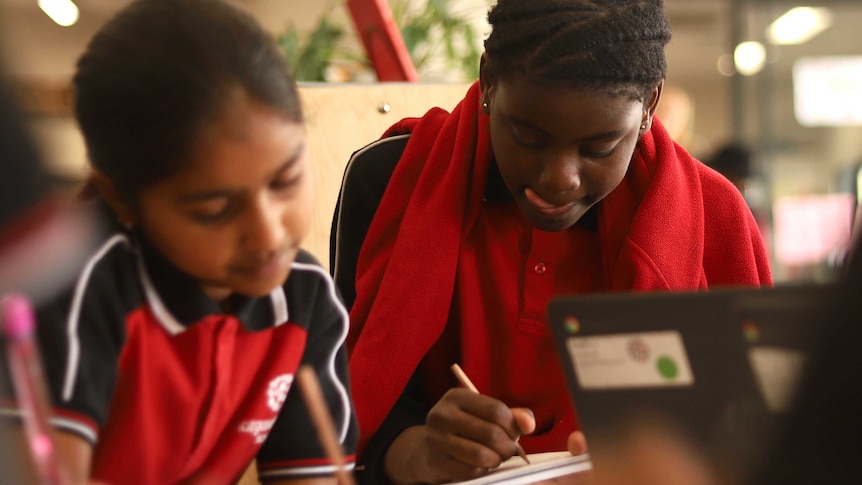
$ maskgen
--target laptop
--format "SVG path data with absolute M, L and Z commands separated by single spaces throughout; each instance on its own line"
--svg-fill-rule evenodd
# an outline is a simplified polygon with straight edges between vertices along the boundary
M 628 425 L 658 421 L 723 465 L 733 463 L 731 474 L 744 477 L 755 467 L 789 404 L 808 350 L 814 347 L 819 328 L 815 316 L 833 289 L 832 285 L 809 283 L 771 288 L 731 288 L 697 292 L 647 292 L 560 296 L 552 300 L 548 307 L 550 327 L 581 425 L 589 442 L 600 442 L 626 432 Z

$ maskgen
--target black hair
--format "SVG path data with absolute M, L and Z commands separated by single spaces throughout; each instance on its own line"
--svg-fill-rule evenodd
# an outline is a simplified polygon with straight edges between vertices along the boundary
M 11 93 L 7 88 L 6 78 L 0 73 L 0 174 L 0 243 L 4 240 L 5 229 L 32 209 L 50 193 L 49 180 L 43 170 L 36 146 L 25 126 L 24 117 Z
M 671 30 L 663 9 L 663 0 L 500 0 L 489 12 L 488 19 L 493 31 L 485 42 L 488 64 L 494 74 L 501 77 L 516 73 L 525 75 L 534 80 L 550 83 L 561 83 L 570 87 L 600 89 L 616 95 L 626 94 L 643 101 L 666 74 L 665 46 L 670 40 Z
M 751 163 L 751 154 L 749 149 L 744 145 L 737 142 L 731 142 L 721 147 L 707 163 L 711 167 L 723 175 L 731 179 L 744 179 L 752 176 Z
M 180 170 L 194 140 L 203 125 L 219 117 L 232 93 L 239 87 L 252 99 L 275 109 L 290 121 L 303 122 L 303 117 L 295 81 L 273 39 L 249 14 L 220 0 L 136 0 L 105 24 L 93 38 L 79 60 L 73 82 L 75 114 L 84 136 L 91 165 L 110 179 L 125 202 L 133 204 L 142 190 L 173 175 Z

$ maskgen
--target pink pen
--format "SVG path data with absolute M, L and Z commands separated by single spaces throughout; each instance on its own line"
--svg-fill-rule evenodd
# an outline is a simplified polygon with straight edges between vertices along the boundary
M 51 410 L 42 370 L 41 358 L 35 336 L 35 319 L 33 310 L 28 299 L 22 295 L 14 294 L 0 299 L 0 322 L 5 340 L 8 365 L 18 405 L 21 411 L 25 434 L 40 483 L 48 485 L 65 485 L 69 483 L 57 457 L 48 420 Z

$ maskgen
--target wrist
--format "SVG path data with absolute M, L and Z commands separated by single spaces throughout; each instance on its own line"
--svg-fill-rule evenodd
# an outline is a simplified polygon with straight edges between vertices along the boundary
M 391 443 L 385 454 L 383 462 L 383 470 L 388 480 L 399 485 L 419 483 L 428 483 L 434 481 L 427 478 L 427 460 L 422 459 L 427 450 L 422 444 L 425 429 L 424 425 L 410 427 L 401 432 Z

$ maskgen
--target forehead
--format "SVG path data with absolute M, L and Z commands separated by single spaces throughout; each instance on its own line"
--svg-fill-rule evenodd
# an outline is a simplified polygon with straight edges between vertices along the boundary
M 232 103 L 223 111 L 221 116 L 203 126 L 193 141 L 183 168 L 173 179 L 194 187 L 213 184 L 228 185 L 254 181 L 268 177 L 303 150 L 306 138 L 304 125 L 284 116 L 276 110 L 250 100 Z
M 555 83 L 544 83 L 531 80 L 524 76 L 512 76 L 497 81 L 494 87 L 494 101 L 503 114 L 536 124 L 540 127 L 579 127 L 586 130 L 611 131 L 622 129 L 632 122 L 641 118 L 644 104 L 625 94 L 616 95 L 605 90 L 590 88 L 577 88 Z

